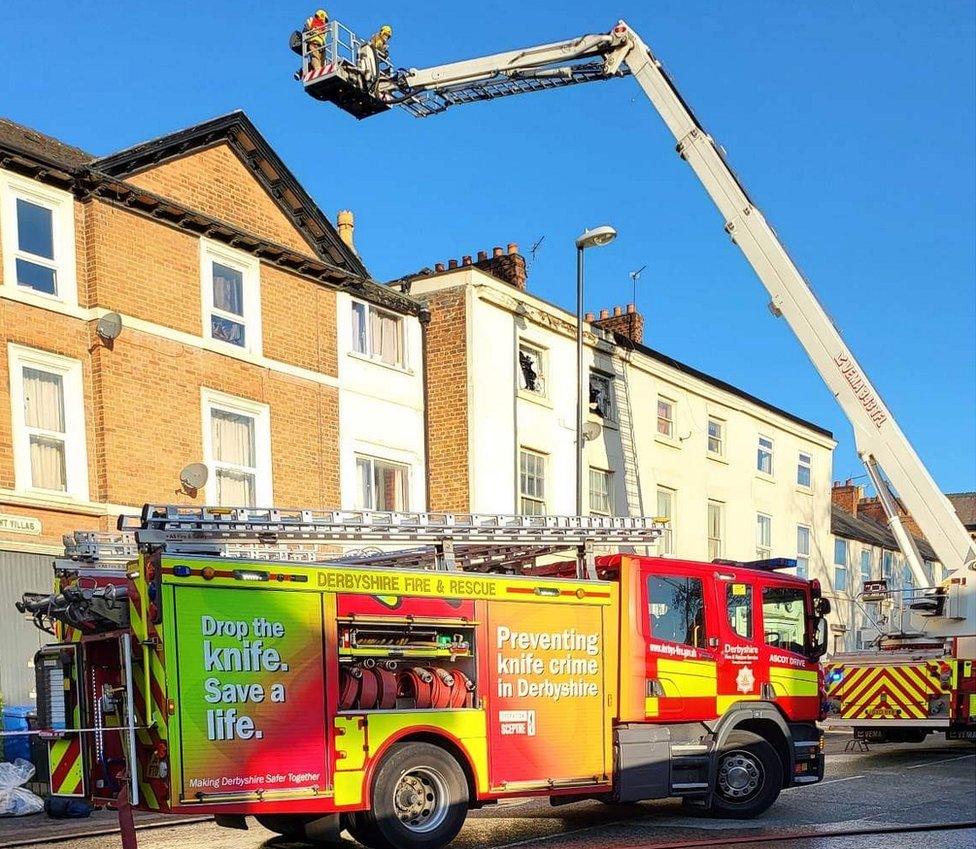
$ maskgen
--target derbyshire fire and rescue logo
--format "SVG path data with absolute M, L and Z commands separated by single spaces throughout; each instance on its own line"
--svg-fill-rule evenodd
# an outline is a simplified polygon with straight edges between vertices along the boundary
M 737 690 L 741 693 L 750 693 L 754 689 L 755 679 L 752 668 L 747 666 L 740 668 L 736 680 Z

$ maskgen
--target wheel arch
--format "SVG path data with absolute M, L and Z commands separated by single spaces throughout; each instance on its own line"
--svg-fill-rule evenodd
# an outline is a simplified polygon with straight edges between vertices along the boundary
M 783 768 L 783 787 L 789 786 L 793 773 L 795 757 L 791 743 L 792 736 L 785 720 L 777 707 L 771 703 L 741 702 L 732 706 L 723 716 L 715 730 L 715 739 L 716 749 L 720 750 L 731 733 L 736 730 L 748 731 L 761 737 L 772 745 L 780 760 Z
M 399 744 L 413 742 L 424 742 L 443 749 L 454 758 L 461 768 L 468 786 L 469 805 L 475 803 L 479 796 L 477 785 L 477 776 L 471 755 L 460 739 L 442 729 L 435 726 L 413 726 L 394 735 L 385 740 L 374 755 L 370 757 L 364 781 L 364 789 L 367 800 L 371 796 L 376 770 L 390 749 Z

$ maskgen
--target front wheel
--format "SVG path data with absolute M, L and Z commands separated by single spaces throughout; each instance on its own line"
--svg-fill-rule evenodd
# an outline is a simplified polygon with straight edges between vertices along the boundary
M 723 746 L 719 757 L 716 782 L 709 811 L 714 815 L 742 819 L 752 818 L 766 811 L 777 799 L 783 784 L 783 768 L 777 752 L 767 740 L 750 732 L 738 730 L 731 732 Z
M 357 814 L 357 837 L 373 849 L 438 849 L 448 844 L 459 832 L 466 816 L 469 799 L 467 780 L 458 762 L 443 749 L 427 743 L 413 742 L 395 746 L 379 765 L 373 785 L 371 809 Z

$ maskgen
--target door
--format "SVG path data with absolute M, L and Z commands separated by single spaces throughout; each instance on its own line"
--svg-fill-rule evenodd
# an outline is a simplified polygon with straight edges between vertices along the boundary
M 677 562 L 650 561 L 642 570 L 645 615 L 643 625 L 647 648 L 645 659 L 645 714 L 647 718 L 681 721 L 710 719 L 716 716 L 717 676 L 715 648 L 718 644 L 714 616 L 714 599 L 709 597 L 704 576 L 691 570 L 685 572 Z
M 768 664 L 763 657 L 762 623 L 758 613 L 759 590 L 754 575 L 738 574 L 729 579 L 724 576 L 715 583 L 724 615 L 720 615 L 721 656 L 718 669 L 718 688 L 717 711 L 721 716 L 734 702 L 755 700 L 769 695 L 767 668 Z

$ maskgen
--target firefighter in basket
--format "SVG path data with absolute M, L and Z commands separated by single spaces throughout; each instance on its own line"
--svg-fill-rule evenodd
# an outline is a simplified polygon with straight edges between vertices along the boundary
M 388 25 L 384 25 L 360 48 L 359 57 L 359 68 L 363 75 L 365 87 L 371 94 L 375 95 L 381 67 L 384 64 L 389 64 L 389 53 L 388 44 L 392 36 L 392 28 Z

